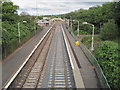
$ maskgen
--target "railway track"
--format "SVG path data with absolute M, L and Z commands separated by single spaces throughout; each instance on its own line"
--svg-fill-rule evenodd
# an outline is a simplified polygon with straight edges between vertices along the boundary
M 75 77 L 73 71 L 73 62 L 72 64 L 70 58 L 70 53 L 68 53 L 68 48 L 66 48 L 67 43 L 66 45 L 65 37 L 63 31 L 61 27 L 61 23 L 57 23 L 56 25 L 53 25 L 43 37 L 33 51 L 28 57 L 25 62 L 11 79 L 3 88 L 7 89 L 16 88 L 75 88 L 76 86 Z
M 59 26 L 56 30 L 52 41 L 51 44 L 51 45 L 47 59 L 47 65 L 43 79 L 40 81 L 42 81 L 41 86 L 43 88 L 75 88 L 75 85 L 73 76 L 71 67 L 67 52 L 67 49 L 66 49 L 64 40 L 62 32 L 60 25 Z
M 52 37 L 54 33 L 55 28 L 55 24 L 54 23 L 51 27 L 39 42 L 35 47 L 34 49 L 22 65 L 18 70 L 13 76 L 13 77 L 2 87 L 6 89 L 13 88 L 21 88 L 25 87 L 23 88 L 27 87 L 26 88 L 30 87 L 33 88 L 31 87 L 35 88 L 36 84 L 35 86 L 36 82 L 33 86 L 32 82 L 33 84 L 35 80 L 37 81 L 40 77 L 40 73 L 41 73 L 44 66 L 45 60 L 47 53 L 48 50 L 50 45 L 50 41 L 52 40 Z M 31 85 L 28 84 L 31 82 Z

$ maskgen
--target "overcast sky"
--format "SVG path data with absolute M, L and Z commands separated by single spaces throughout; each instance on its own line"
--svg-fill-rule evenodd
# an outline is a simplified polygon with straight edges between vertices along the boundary
M 90 7 L 98 5 L 102 5 L 103 3 L 113 1 L 111 0 L 11 0 L 14 4 L 18 5 L 20 8 L 18 11 L 19 13 L 23 11 L 27 12 L 32 15 L 37 15 L 35 14 L 40 15 L 47 15 L 62 14 L 67 13 L 72 11 L 77 10 L 81 8 L 88 9 Z

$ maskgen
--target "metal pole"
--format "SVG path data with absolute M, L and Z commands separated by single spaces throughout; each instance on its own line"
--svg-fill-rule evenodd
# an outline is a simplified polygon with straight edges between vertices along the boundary
M 72 18 L 71 20 L 71 31 L 72 29 Z
M 21 44 L 20 35 L 21 37 L 20 32 L 20 21 L 18 24 L 18 32 L 19 40 L 19 44 Z
M 92 38 L 91 49 L 92 52 L 94 49 L 93 42 L 94 44 L 94 25 L 92 25 L 93 27 Z
M 70 15 L 71 23 L 71 31 L 72 29 L 72 17 Z
M 38 17 L 38 7 L 37 0 L 36 1 L 36 15 L 34 25 L 35 23 L 35 27 L 34 31 L 35 29 L 35 35 L 37 31 L 37 25 L 36 24 Z
M 79 20 L 78 22 L 78 37 L 79 35 Z
M 68 20 L 68 28 L 69 26 L 69 18 Z
M 36 35 L 36 28 L 35 19 L 34 21 L 34 31 Z

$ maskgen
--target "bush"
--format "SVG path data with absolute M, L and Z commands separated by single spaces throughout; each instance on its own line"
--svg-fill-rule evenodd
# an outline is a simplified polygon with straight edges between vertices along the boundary
M 79 32 L 80 35 L 85 35 L 90 34 L 88 32 L 81 30 Z M 74 30 L 74 34 L 77 35 L 78 33 L 77 29 L 75 32 Z
M 2 32 L 2 59 L 4 59 L 6 57 L 16 49 L 20 46 L 19 45 L 18 38 L 19 40 L 18 31 L 18 22 L 15 23 L 17 24 L 11 24 L 11 21 L 3 21 L 2 24 L 3 31 Z M 31 21 L 30 19 L 31 23 L 22 23 L 21 21 L 20 26 L 20 30 L 21 38 L 20 36 L 21 41 L 21 45 L 27 41 L 29 39 L 35 34 L 34 25 L 33 27 L 34 23 L 33 21 L 32 23 L 32 19 Z M 35 28 L 36 26 L 36 33 L 40 31 L 42 28 L 36 24 Z M 30 15 L 29 17 L 31 17 Z M 17 44 L 14 44 L 15 43 Z
M 88 49 L 91 47 L 92 38 L 91 40 L 92 37 L 90 36 L 85 36 L 87 37 L 82 37 L 81 41 L 85 44 Z
M 87 47 L 89 50 L 91 48 L 92 36 L 84 36 L 86 37 L 82 37 L 81 40 Z M 97 35 L 95 36 L 94 37 L 94 45 L 95 51 L 101 41 L 100 37 Z
M 119 88 L 120 90 L 120 82 L 119 84 L 120 80 L 119 77 L 120 73 L 118 65 L 120 63 L 118 55 L 118 44 L 114 42 L 110 41 L 104 41 L 103 43 L 102 41 L 95 53 L 95 55 L 99 63 L 102 68 L 105 75 L 108 81 L 108 82 L 110 85 L 112 89 L 117 88 Z
M 116 38 L 117 38 L 118 34 L 118 28 L 116 24 L 115 25 L 115 21 L 116 20 L 113 19 L 109 20 L 107 23 L 106 22 L 100 30 L 100 35 L 103 40 L 112 40 Z
M 90 34 L 86 31 L 80 30 L 80 32 L 79 33 L 83 35 L 85 35 Z

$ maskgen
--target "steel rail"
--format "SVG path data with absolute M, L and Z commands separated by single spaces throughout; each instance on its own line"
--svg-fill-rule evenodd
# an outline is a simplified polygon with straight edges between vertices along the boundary
M 34 53 L 38 47 L 40 45 L 47 35 L 51 30 L 55 24 L 56 23 L 54 23 L 45 34 L 39 42 L 32 51 L 29 55 L 24 62 L 19 68 L 16 72 L 12 77 L 13 78 L 9 79 L 9 82 L 8 80 L 2 88 L 4 89 L 8 89 L 8 88 L 17 76 L 20 72 L 22 69 L 26 64 L 30 58 Z
M 73 71 L 74 78 L 76 86 L 76 88 L 85 88 L 83 80 L 80 72 L 79 68 L 75 59 L 75 57 L 72 50 L 70 46 L 70 44 L 68 40 L 67 36 L 64 30 L 62 24 L 61 26 L 62 30 L 65 42 L 68 54 L 70 61 L 71 66 Z
M 50 87 L 54 87 L 55 81 L 54 83 L 55 79 L 55 72 L 56 60 L 57 48 L 58 36 L 57 38 L 55 51 L 55 55 L 54 56 L 55 58 L 53 62 L 53 65 L 52 70 L 53 68 L 52 73 L 52 86 Z
M 69 87 L 68 86 L 67 83 L 68 85 L 67 73 L 67 68 L 65 60 L 63 59 L 64 66 L 64 70 L 65 80 L 65 88 Z M 64 54 L 63 43 L 62 44 L 62 53 L 64 57 Z
M 26 78 L 22 88 L 30 87 L 35 88 L 37 88 L 39 79 L 41 78 L 41 75 L 45 65 L 47 55 L 49 50 L 50 42 L 51 42 L 54 31 L 53 30 L 50 34 L 50 35 L 45 44 L 43 47 L 43 48 L 37 59 L 35 63 L 31 69 L 30 73 L 28 74 L 27 78 Z M 29 87 L 28 85 L 28 81 L 29 82 L 35 82 L 34 85 L 31 85 L 31 83 L 29 83 Z

